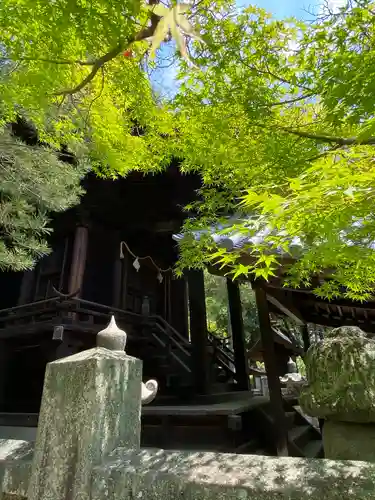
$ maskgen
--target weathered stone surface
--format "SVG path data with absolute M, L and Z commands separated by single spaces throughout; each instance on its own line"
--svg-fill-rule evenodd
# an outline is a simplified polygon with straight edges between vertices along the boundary
M 100 462 L 118 446 L 131 447 L 139 447 L 141 398 L 141 361 L 127 356 L 124 352 L 110 351 L 104 348 L 96 348 L 51 363 L 47 365 L 43 395 L 40 413 L 32 475 L 28 492 L 28 500 L 83 500 L 89 497 L 89 489 L 92 467 Z
M 25 500 L 27 493 L 31 471 L 32 461 L 34 449 L 33 444 L 25 441 L 11 440 L 0 440 L 0 495 L 3 500 L 10 498 L 13 500 Z
M 323 430 L 323 436 L 325 455 L 326 458 L 337 460 L 362 460 L 370 462 L 375 462 L 375 424 L 359 424 L 340 422 L 326 421 Z
M 306 413 L 312 416 L 333 420 L 362 423 L 375 422 L 375 340 L 369 338 L 357 327 L 342 327 L 331 331 L 322 342 L 312 346 L 309 350 L 305 359 L 308 384 L 302 391 L 300 397 L 300 405 Z
M 212 453 L 167 452 L 162 450 L 146 450 L 138 451 L 117 450 L 110 462 L 94 469 L 93 477 L 92 500 L 123 500 L 127 499 L 162 500 L 246 500 L 299 500 L 313 499 L 326 500 L 361 500 L 375 498 L 375 465 L 359 462 L 336 462 L 325 460 L 312 460 L 292 458 L 280 458 Z

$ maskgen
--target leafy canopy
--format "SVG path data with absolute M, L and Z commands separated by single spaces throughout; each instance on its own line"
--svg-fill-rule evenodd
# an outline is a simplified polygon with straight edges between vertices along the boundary
M 113 176 L 132 170 L 157 170 L 166 166 L 172 154 L 175 131 L 173 116 L 166 105 L 159 102 L 154 95 L 146 69 L 156 64 L 148 55 L 150 47 L 152 54 L 171 36 L 175 39 L 181 55 L 189 61 L 186 40 L 199 38 L 191 23 L 210 7 L 211 2 L 205 0 L 195 3 L 164 6 L 158 0 L 142 3 L 138 0 L 95 0 L 88 2 L 84 0 L 4 0 L 0 5 L 1 56 L 0 61 L 0 113 L 2 124 L 13 120 L 16 114 L 21 114 L 36 125 L 43 140 L 51 144 L 66 144 L 77 154 L 88 154 L 93 167 L 101 174 Z
M 375 283 L 375 230 L 374 207 L 375 185 L 375 102 L 374 98 L 375 64 L 375 4 L 368 0 L 352 0 L 338 11 L 322 13 L 313 23 L 274 20 L 265 11 L 251 7 L 236 15 L 213 21 L 208 19 L 203 28 L 207 45 L 197 48 L 196 64 L 205 70 L 192 72 L 186 68 L 181 75 L 183 83 L 177 101 L 180 114 L 179 128 L 184 139 L 180 145 L 185 169 L 200 169 L 204 180 L 203 201 L 190 207 L 196 214 L 196 220 L 186 222 L 187 237 L 181 246 L 182 254 L 180 269 L 214 260 L 236 276 L 251 274 L 266 279 L 276 274 L 280 265 L 280 255 L 294 257 L 294 264 L 287 268 L 290 283 L 295 286 L 314 286 L 317 294 L 327 297 L 343 294 L 352 299 L 365 299 L 372 293 Z M 243 250 L 251 252 L 252 260 L 242 258 L 241 251 L 218 250 L 207 235 L 197 243 L 188 235 L 192 229 L 219 221 L 224 214 L 236 212 L 247 220 L 246 224 L 238 221 L 224 231 L 249 235 L 269 233 Z M 329 278 L 322 284 L 314 281 L 314 277 L 322 273 Z
M 0 66 L 0 114 L 3 124 L 20 114 L 33 121 L 46 142 L 52 145 L 67 144 L 78 156 L 86 155 L 98 173 L 113 176 L 135 169 L 147 171 L 165 168 L 174 154 L 182 158 L 184 171 L 199 171 L 203 177 L 202 203 L 195 207 L 197 219 L 186 224 L 187 233 L 195 225 L 205 227 L 229 212 L 252 217 L 252 227 L 238 221 L 230 230 L 247 234 L 268 228 L 270 234 L 251 247 L 254 259 L 252 263 L 241 261 L 239 253 L 219 251 L 215 258 L 239 276 L 250 273 L 266 278 L 276 272 L 279 264 L 276 249 L 295 257 L 292 243 L 298 236 L 303 248 L 295 264 L 289 269 L 289 279 L 294 285 L 311 284 L 313 276 L 323 270 L 330 273 L 331 279 L 315 290 L 326 297 L 343 293 L 352 298 L 366 298 L 373 289 L 375 279 L 374 252 L 371 244 L 375 239 L 373 208 L 374 184 L 373 149 L 375 144 L 374 99 L 374 41 L 375 6 L 370 0 L 349 0 L 340 11 L 323 15 L 311 24 L 274 20 L 264 11 L 251 7 L 240 12 L 225 0 L 200 0 L 190 5 L 171 3 L 166 11 L 160 2 L 85 0 L 4 0 L 0 5 L 1 51 Z M 155 97 L 146 71 L 157 63 L 147 56 L 172 36 L 182 56 L 180 90 L 175 100 L 167 105 Z M 210 259 L 214 246 L 209 238 L 203 238 L 198 246 L 188 237 L 182 248 L 181 267 L 199 265 Z
M 190 64 L 187 42 L 190 38 L 199 39 L 191 22 L 212 4 L 207 0 L 199 1 L 198 6 L 183 3 L 166 5 L 154 0 L 144 4 L 137 0 L 118 1 L 96 0 L 5 0 L 0 4 L 0 268 L 19 270 L 31 267 L 40 256 L 49 251 L 44 237 L 49 233 L 47 216 L 51 212 L 64 210 L 79 202 L 80 180 L 88 163 L 99 175 L 112 176 L 123 175 L 131 170 L 154 171 L 167 166 L 173 153 L 175 130 L 173 116 L 168 106 L 156 98 L 146 71 L 157 64 L 148 54 L 153 56 L 166 39 L 173 38 L 182 57 Z M 51 149 L 29 147 L 14 140 L 6 131 L 6 126 L 20 116 L 35 125 L 42 142 L 49 145 Z M 61 145 L 74 153 L 80 165 L 76 167 L 60 162 L 52 150 L 60 150 Z

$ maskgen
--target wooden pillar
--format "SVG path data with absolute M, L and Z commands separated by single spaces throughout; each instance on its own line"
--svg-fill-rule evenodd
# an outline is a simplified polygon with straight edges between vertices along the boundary
M 308 330 L 308 326 L 307 324 L 303 324 L 302 327 L 302 333 L 304 348 L 304 352 L 306 353 L 310 346 L 311 345 L 310 338 Z
M 10 355 L 9 342 L 5 338 L 0 341 L 0 412 L 7 412 L 7 386 L 12 384 L 9 371 L 10 365 Z
M 209 391 L 209 385 L 208 346 L 207 323 L 205 297 L 204 278 L 203 271 L 199 271 L 193 270 L 188 273 L 189 306 L 190 312 L 190 332 L 192 348 L 192 363 L 191 367 L 193 375 L 195 389 L 198 394 L 207 394 Z
M 264 361 L 267 375 L 271 407 L 274 419 L 275 425 L 276 451 L 278 456 L 288 456 L 288 451 L 287 424 L 281 391 L 281 386 L 277 366 L 277 362 L 275 352 L 274 338 L 270 320 L 267 298 L 265 290 L 259 286 L 255 286 L 255 291 L 261 337 L 264 355 Z
M 81 226 L 77 226 L 75 233 L 72 258 L 69 280 L 68 293 L 73 293 L 82 288 L 83 278 L 85 270 L 87 253 L 88 239 L 88 228 Z
M 234 357 L 234 361 L 236 372 L 237 385 L 239 390 L 250 390 L 250 383 L 248 361 L 245 346 L 244 327 L 243 322 L 240 290 L 238 282 L 228 279 L 227 280 L 227 286 L 228 298 L 229 312 L 233 343 Z
M 187 282 L 184 277 L 177 279 L 172 279 L 170 288 L 171 292 L 171 314 L 170 323 L 181 335 L 187 339 L 189 338 L 189 323 L 188 318 L 189 312 L 188 308 L 187 287 Z
M 121 308 L 121 304 L 122 282 L 122 259 L 120 259 L 120 256 L 116 256 L 114 267 L 113 293 L 113 307 L 117 308 Z
M 23 305 L 28 303 L 32 301 L 34 293 L 35 281 L 36 275 L 35 270 L 29 270 L 24 272 L 21 283 L 20 292 L 17 306 L 18 305 Z

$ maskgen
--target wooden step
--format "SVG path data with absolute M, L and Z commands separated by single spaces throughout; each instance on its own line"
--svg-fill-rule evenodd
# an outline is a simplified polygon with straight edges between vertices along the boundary
M 239 454 L 251 454 L 257 447 L 257 442 L 254 440 L 250 440 L 248 441 L 243 443 L 237 447 L 236 448 L 234 452 L 234 453 Z
M 289 438 L 293 443 L 297 444 L 300 438 L 305 435 L 310 431 L 310 426 L 308 425 L 300 425 L 302 426 L 297 426 L 291 429 L 288 433 Z
M 250 454 L 253 454 L 251 455 L 264 456 L 271 456 L 270 453 L 263 449 L 259 449 L 257 450 Z
M 209 426 L 170 425 L 166 422 L 165 425 L 146 424 L 142 423 L 141 441 L 142 447 L 152 447 L 170 449 L 184 449 L 206 451 L 219 451 L 226 452 L 230 451 L 230 443 L 226 438 L 225 429 L 219 427 Z
M 304 446 L 303 451 L 302 449 L 303 455 L 307 458 L 321 458 L 323 455 L 323 444 L 321 440 L 312 440 Z
M 292 428 L 295 422 L 295 412 L 286 412 L 285 414 L 287 422 L 289 428 Z

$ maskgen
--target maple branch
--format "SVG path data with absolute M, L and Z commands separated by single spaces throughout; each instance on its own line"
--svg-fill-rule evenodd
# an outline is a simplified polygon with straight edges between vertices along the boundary
M 59 92 L 54 95 L 71 95 L 76 93 L 83 89 L 85 86 L 93 80 L 97 73 L 105 64 L 113 59 L 119 55 L 125 48 L 125 44 L 119 43 L 118 45 L 105 54 L 95 61 L 92 65 L 93 66 L 91 72 L 75 87 L 71 89 L 66 90 Z
M 269 76 L 282 83 L 290 86 L 294 86 L 313 94 L 315 94 L 315 93 L 312 88 L 306 86 L 295 82 L 292 82 L 270 71 L 269 69 L 265 70 L 260 69 L 255 66 L 251 65 L 247 63 L 242 59 L 240 59 L 241 63 L 245 66 L 250 70 L 258 74 Z
M 310 162 L 315 161 L 321 158 L 325 157 L 330 154 L 330 153 L 335 152 L 342 148 L 342 146 L 337 144 L 331 148 L 326 150 L 319 154 L 308 158 L 307 157 L 306 162 Z
M 85 126 L 87 127 L 88 122 L 90 114 L 91 109 L 95 101 L 97 101 L 102 95 L 104 89 L 105 81 L 105 69 L 103 65 L 101 68 L 102 75 L 101 88 L 97 96 L 93 98 L 89 105 L 87 113 L 85 120 Z
M 58 93 L 55 95 L 72 95 L 80 91 L 93 80 L 100 69 L 108 62 L 116 58 L 128 46 L 135 42 L 143 40 L 153 36 L 159 21 L 160 17 L 153 13 L 151 15 L 151 25 L 143 28 L 136 34 L 130 37 L 125 41 L 121 42 L 105 54 L 92 63 L 92 71 L 76 86 L 74 88 L 65 90 Z
M 341 146 L 349 145 L 375 145 L 375 137 L 370 137 L 366 139 L 362 140 L 355 137 L 351 137 L 347 138 L 335 136 L 316 134 L 309 132 L 302 131 L 291 128 L 285 127 L 278 127 L 278 129 L 284 132 L 292 134 L 298 136 L 302 138 L 306 138 L 315 140 L 319 142 L 328 143 L 334 143 Z
M 59 65 L 69 65 L 76 64 L 84 66 L 90 66 L 94 65 L 94 61 L 72 60 L 59 60 L 44 58 L 40 58 L 24 57 L 15 59 L 10 57 L 1 57 L 0 62 L 17 62 L 15 63 L 24 62 L 31 62 L 33 61 L 38 62 L 42 62 Z
M 265 106 L 269 107 L 284 106 L 282 105 L 290 104 L 304 100 L 314 96 L 316 94 L 314 93 L 308 93 L 310 94 L 305 94 L 301 96 L 295 98 L 282 101 L 268 104 Z

